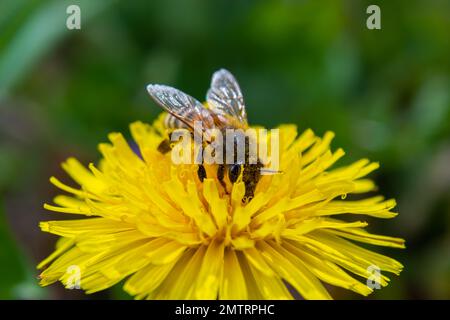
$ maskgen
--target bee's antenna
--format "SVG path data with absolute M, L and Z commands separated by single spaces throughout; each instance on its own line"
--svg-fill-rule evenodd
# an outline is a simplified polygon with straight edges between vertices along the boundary
M 262 168 L 261 167 L 260 171 L 262 175 L 269 175 L 280 174 L 284 174 L 284 172 L 280 170 L 274 170 Z

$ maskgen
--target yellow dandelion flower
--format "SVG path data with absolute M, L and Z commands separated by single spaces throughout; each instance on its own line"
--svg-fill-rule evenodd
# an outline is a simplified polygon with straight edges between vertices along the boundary
M 120 133 L 109 134 L 110 142 L 98 145 L 102 156 L 98 166 L 90 163 L 87 169 L 72 157 L 61 166 L 80 187 L 71 187 L 52 177 L 50 182 L 68 194 L 54 198 L 55 205 L 45 204 L 45 208 L 52 211 L 82 215 L 80 219 L 41 222 L 41 230 L 60 236 L 55 251 L 37 266 L 44 271 L 40 275 L 41 285 L 45 286 L 60 281 L 66 286 L 71 286 L 73 274 L 67 271 L 75 265 L 80 275 L 79 285 L 87 294 L 106 289 L 125 279 L 124 290 L 139 299 L 292 299 L 293 288 L 305 299 L 327 299 L 331 298 L 323 283 L 339 286 L 366 296 L 373 291 L 364 280 L 372 276 L 371 267 L 398 275 L 403 266 L 395 260 L 356 245 L 355 242 L 398 248 L 405 248 L 402 239 L 368 233 L 365 229 L 367 223 L 363 221 L 348 222 L 338 219 L 338 215 L 346 214 L 384 218 L 394 218 L 395 199 L 385 200 L 380 196 L 356 200 L 344 199 L 347 194 L 360 194 L 376 190 L 375 184 L 364 177 L 377 168 L 378 164 L 365 159 L 340 168 L 331 168 L 344 154 L 342 148 L 332 152 L 329 147 L 334 135 L 331 131 L 319 138 L 309 129 L 298 136 L 295 125 L 280 126 L 280 168 L 284 174 L 263 175 L 256 188 L 254 198 L 245 204 L 241 201 L 245 193 L 245 187 L 241 180 L 229 185 L 231 192 L 226 192 L 217 179 L 213 166 L 207 168 L 208 176 L 202 183 L 197 176 L 197 165 L 174 165 L 170 160 L 170 153 L 165 155 L 157 151 L 157 147 L 166 136 L 162 116 L 151 125 L 138 122 L 131 124 L 131 134 L 139 149 L 136 153 Z M 378 279 L 380 286 L 387 286 L 389 278 L 382 273 Z

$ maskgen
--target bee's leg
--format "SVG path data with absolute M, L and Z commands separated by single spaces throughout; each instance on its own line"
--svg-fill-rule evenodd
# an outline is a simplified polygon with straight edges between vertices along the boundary
M 225 165 L 221 164 L 218 167 L 217 173 L 217 177 L 220 183 L 224 189 L 227 194 L 228 194 L 228 192 L 226 186 L 226 185 L 223 179 L 224 179 L 225 173 Z
M 197 175 L 200 181 L 203 182 L 204 179 L 208 177 L 207 176 L 206 170 L 203 164 L 203 161 L 202 154 L 199 150 L 199 152 L 196 156 L 195 163 L 201 163 L 198 165 L 197 174 Z
M 160 153 L 165 154 L 172 150 L 171 145 L 171 141 L 169 139 L 165 139 L 158 145 L 157 149 Z
M 201 163 L 198 167 L 197 173 L 198 177 L 199 178 L 202 183 L 203 181 L 207 176 L 205 168 Z
M 245 195 L 242 201 L 247 203 L 251 201 L 254 196 L 254 192 L 259 181 L 261 176 L 260 171 L 260 170 L 263 166 L 263 164 L 258 160 L 257 164 L 245 164 L 244 167 L 243 180 L 245 184 Z
M 254 196 L 254 192 L 256 188 L 256 183 L 252 180 L 245 182 L 245 194 L 243 199 L 242 200 L 243 203 L 247 203 L 251 201 Z

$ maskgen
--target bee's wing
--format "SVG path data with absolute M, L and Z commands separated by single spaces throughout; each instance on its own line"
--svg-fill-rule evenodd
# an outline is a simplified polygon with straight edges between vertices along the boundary
M 203 106 L 199 101 L 187 94 L 179 90 L 169 86 L 154 84 L 156 85 L 147 85 L 147 90 L 154 101 L 162 107 L 170 114 L 186 124 L 189 128 L 194 128 L 194 121 L 201 121 L 203 126 L 206 128 L 212 127 L 215 123 L 210 111 Z
M 230 117 L 237 120 L 242 126 L 247 126 L 247 116 L 244 102 L 240 87 L 233 75 L 228 71 L 224 69 L 220 69 L 213 74 L 211 82 L 211 86 L 207 93 L 207 101 L 210 109 L 215 113 L 226 117 Z

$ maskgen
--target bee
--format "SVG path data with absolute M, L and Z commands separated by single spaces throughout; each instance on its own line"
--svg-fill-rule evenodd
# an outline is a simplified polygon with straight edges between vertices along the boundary
M 169 131 L 182 128 L 194 133 L 194 122 L 201 121 L 203 129 L 219 129 L 225 138 L 227 129 L 241 129 L 245 131 L 248 127 L 247 115 L 243 97 L 240 87 L 234 76 L 228 70 L 220 69 L 213 74 L 210 87 L 206 94 L 207 107 L 191 96 L 179 90 L 169 86 L 154 84 L 147 85 L 147 90 L 152 99 L 168 113 L 164 121 L 164 125 Z M 245 195 L 242 202 L 250 201 L 253 197 L 255 189 L 260 178 L 263 165 L 259 158 L 255 161 L 250 161 L 249 148 L 250 140 L 248 136 L 234 135 L 233 142 L 235 147 L 245 145 L 245 152 L 244 161 L 240 160 L 234 154 L 234 162 L 230 164 L 219 164 L 217 170 L 217 178 L 227 193 L 226 185 L 224 179 L 226 174 L 233 185 L 242 173 L 242 180 L 245 186 Z M 165 139 L 158 145 L 158 151 L 164 154 L 171 150 L 171 143 L 170 139 Z M 201 183 L 207 176 L 203 162 L 198 165 L 197 174 Z

